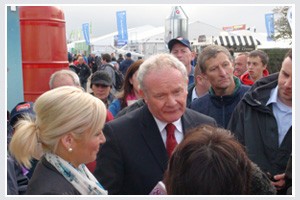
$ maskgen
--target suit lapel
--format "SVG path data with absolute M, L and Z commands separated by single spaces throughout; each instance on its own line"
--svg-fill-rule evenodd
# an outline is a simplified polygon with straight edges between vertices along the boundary
M 147 106 L 145 105 L 142 109 L 143 116 L 141 117 L 142 125 L 142 133 L 141 133 L 144 139 L 147 146 L 152 153 L 155 158 L 155 159 L 164 172 L 166 168 L 168 163 L 168 156 L 162 139 L 161 134 L 154 119 Z M 187 110 L 183 115 L 181 119 L 184 135 L 186 131 L 187 130 L 195 126 L 195 123 L 193 119 Z
M 181 119 L 183 130 L 184 135 L 188 129 L 189 131 L 189 129 L 194 127 L 195 125 L 194 126 L 194 121 L 192 117 L 189 115 L 188 110 L 189 109 L 187 109 L 181 118 Z
M 147 106 L 143 107 L 142 125 L 143 130 L 142 131 L 142 135 L 148 148 L 149 148 L 155 158 L 155 159 L 163 171 L 165 171 L 166 167 L 167 167 L 168 159 L 167 153 L 162 139 L 161 134 L 154 119 Z

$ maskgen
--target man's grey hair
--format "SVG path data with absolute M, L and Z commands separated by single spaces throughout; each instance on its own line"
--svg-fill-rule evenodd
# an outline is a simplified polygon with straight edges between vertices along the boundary
M 187 83 L 188 79 L 187 72 L 186 68 L 183 63 L 171 54 L 166 53 L 163 53 L 159 54 L 153 55 L 144 61 L 141 65 L 138 71 L 137 79 L 138 79 L 140 89 L 144 91 L 146 89 L 143 81 L 144 81 L 145 76 L 153 71 L 155 71 L 166 68 L 175 69 L 179 70 L 186 81 Z
M 71 70 L 64 69 L 57 71 L 52 74 L 50 78 L 49 85 L 50 89 L 53 89 L 53 84 L 55 80 L 55 79 L 68 76 L 71 77 L 74 83 L 74 86 L 79 87 L 81 87 L 79 78 L 77 74 L 73 71 Z

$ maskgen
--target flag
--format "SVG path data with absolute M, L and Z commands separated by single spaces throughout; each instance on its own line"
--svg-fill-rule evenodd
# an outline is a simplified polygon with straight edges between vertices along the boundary
M 128 40 L 127 26 L 126 17 L 126 11 L 119 11 L 115 14 L 117 15 L 117 20 L 118 36 L 118 43 L 117 41 L 118 46 L 123 46 L 127 44 Z
M 89 23 L 86 23 L 82 24 L 82 29 L 85 41 L 87 45 L 90 45 L 89 28 Z
M 274 14 L 272 13 L 267 13 L 269 14 L 265 14 L 265 23 L 267 31 L 267 39 L 268 41 L 272 41 L 273 40 L 274 32 Z

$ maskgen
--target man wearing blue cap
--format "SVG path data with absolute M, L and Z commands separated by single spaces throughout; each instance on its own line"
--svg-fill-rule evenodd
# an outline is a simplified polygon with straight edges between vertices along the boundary
M 189 79 L 189 81 L 188 85 L 190 85 L 194 83 L 194 66 L 191 64 L 195 57 L 195 53 L 191 50 L 191 48 L 189 40 L 182 37 L 176 37 L 178 38 L 171 39 L 168 43 L 168 47 L 170 51 L 171 55 L 172 54 L 182 62 L 185 66 L 186 67 Z

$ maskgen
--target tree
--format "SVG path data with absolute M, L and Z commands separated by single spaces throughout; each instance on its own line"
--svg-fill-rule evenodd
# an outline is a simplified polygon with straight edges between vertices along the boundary
M 287 18 L 287 14 L 289 7 L 287 6 L 283 6 L 285 7 L 275 7 L 277 8 L 273 9 L 274 17 L 274 25 L 275 33 L 274 40 L 287 39 L 291 39 L 292 37 L 292 31 Z

